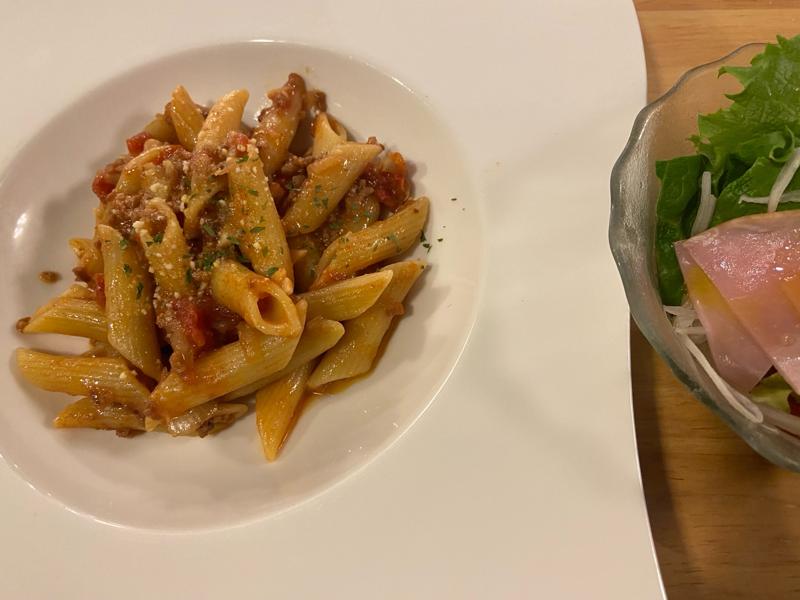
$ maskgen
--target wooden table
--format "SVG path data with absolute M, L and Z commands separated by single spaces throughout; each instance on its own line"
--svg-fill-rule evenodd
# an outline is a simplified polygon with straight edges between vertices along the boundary
M 800 475 L 778 469 L 758 456 L 683 388 L 634 326 L 631 341 L 635 417 L 645 493 L 657 552 L 667 592 L 672 599 L 791 598 L 800 596 Z M 800 33 L 800 0 L 636 0 L 646 54 L 649 98 L 660 96 L 688 68 L 718 58 L 746 42 L 774 40 L 776 34 L 791 36 Z

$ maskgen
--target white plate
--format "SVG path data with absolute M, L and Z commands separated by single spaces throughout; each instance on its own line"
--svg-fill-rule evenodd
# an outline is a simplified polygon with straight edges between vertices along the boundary
M 253 431 L 244 423 L 211 440 L 121 440 L 96 432 L 56 432 L 45 425 L 61 401 L 33 391 L 8 372 L 0 375 L 7 396 L 0 409 L 0 448 L 8 464 L 0 468 L 1 596 L 6 597 L 233 597 L 276 595 L 280 597 L 661 597 L 639 481 L 631 416 L 627 363 L 627 311 L 606 245 L 607 177 L 635 110 L 644 98 L 644 73 L 634 11 L 626 2 L 540 2 L 534 7 L 501 4 L 479 10 L 462 4 L 317 3 L 269 7 L 249 0 L 229 6 L 142 2 L 122 8 L 95 1 L 91 9 L 19 7 L 0 26 L 4 80 L 19 84 L 0 100 L 5 119 L 0 162 L 7 170 L 0 187 L 0 232 L 6 264 L 0 278 L 7 291 L 0 308 L 8 325 L 52 292 L 34 280 L 38 269 L 69 265 L 65 239 L 90 227 L 88 183 L 93 170 L 120 148 L 120 140 L 162 103 L 173 83 L 184 82 L 203 102 L 233 86 L 245 86 L 255 96 L 295 68 L 329 93 L 333 110 L 359 135 L 377 134 L 416 161 L 419 190 L 434 198 L 429 237 L 443 237 L 427 257 L 433 265 L 374 377 L 311 409 L 278 464 L 262 465 Z M 8 350 L 22 342 L 8 328 L 2 338 Z M 281 39 L 309 46 L 240 42 Z M 474 331 L 459 361 L 479 301 Z

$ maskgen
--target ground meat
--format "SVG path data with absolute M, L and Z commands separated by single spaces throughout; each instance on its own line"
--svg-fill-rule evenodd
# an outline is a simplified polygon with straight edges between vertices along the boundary
M 54 271 L 43 271 L 39 273 L 39 280 L 45 283 L 51 284 L 56 282 L 61 279 L 61 275 Z
M 371 165 L 365 170 L 361 177 L 374 191 L 378 201 L 389 209 L 394 210 L 408 198 L 410 190 L 408 184 L 406 164 L 401 154 L 396 152 L 391 152 L 387 156 L 383 164 L 379 166 Z
M 144 205 L 144 194 L 140 192 L 132 195 L 128 195 L 117 192 L 113 192 L 107 197 L 105 206 L 103 210 L 103 222 L 118 230 L 125 237 L 130 238 L 133 234 L 133 223 L 140 219 L 142 210 Z
M 101 202 L 105 202 L 109 194 L 112 192 L 118 181 L 121 173 L 126 163 L 130 160 L 131 156 L 125 155 L 108 164 L 97 172 L 92 183 L 92 190 L 97 196 Z

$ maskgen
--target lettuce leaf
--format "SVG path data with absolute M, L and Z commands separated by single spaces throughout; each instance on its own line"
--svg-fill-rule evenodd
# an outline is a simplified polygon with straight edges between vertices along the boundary
M 692 138 L 699 152 L 708 158 L 716 175 L 724 169 L 725 160 L 730 156 L 749 164 L 760 158 L 767 158 L 778 163 L 784 162 L 797 146 L 800 133 L 800 36 L 789 39 L 778 37 L 777 44 L 769 44 L 762 53 L 753 58 L 749 67 L 723 67 L 719 73 L 732 75 L 744 86 L 740 92 L 727 96 L 733 101 L 729 107 L 698 117 L 699 135 Z
M 800 145 L 800 35 L 790 39 L 778 37 L 777 44 L 770 44 L 745 67 L 723 67 L 718 74 L 734 76 L 744 86 L 738 93 L 729 95 L 731 106 L 698 117 L 698 134 L 692 137 L 698 154 L 656 163 L 656 172 L 662 184 L 657 206 L 656 239 L 656 262 L 660 293 L 665 304 L 680 304 L 684 291 L 683 280 L 674 251 L 674 243 L 688 236 L 697 208 L 701 173 L 705 170 L 712 171 L 712 191 L 718 198 L 711 226 L 742 216 L 766 211 L 766 206 L 739 202 L 740 196 L 767 196 L 784 162 Z M 797 177 L 789 184 L 788 191 L 800 189 L 800 181 Z M 779 210 L 800 208 L 797 203 L 779 205 Z
M 776 409 L 786 412 L 790 412 L 789 401 L 788 399 L 793 390 L 783 378 L 780 374 L 776 373 L 761 380 L 755 388 L 750 392 L 750 396 L 757 402 L 767 404 Z
M 660 294 L 665 304 L 677 305 L 681 303 L 684 291 L 684 283 L 674 248 L 674 243 L 688 236 L 685 214 L 695 211 L 699 198 L 699 186 L 700 176 L 707 161 L 701 155 L 679 157 L 666 161 L 657 161 L 656 166 L 656 173 L 661 181 L 661 188 L 656 207 L 656 262 Z
M 744 195 L 756 197 L 764 197 L 768 195 L 781 167 L 767 158 L 758 158 L 749 169 L 738 178 L 727 185 L 718 198 L 711 226 L 746 215 L 766 212 L 767 206 L 762 204 L 740 203 L 740 197 Z M 800 205 L 794 202 L 786 202 L 778 205 L 778 211 L 799 209 Z M 800 188 L 800 175 L 795 175 L 785 191 L 792 191 Z

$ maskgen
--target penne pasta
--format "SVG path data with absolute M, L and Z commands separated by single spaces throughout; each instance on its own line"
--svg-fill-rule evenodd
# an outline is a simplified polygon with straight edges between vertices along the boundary
M 374 304 L 387 287 L 392 279 L 393 270 L 384 270 L 378 272 L 364 275 L 309 292 L 297 295 L 308 303 L 308 318 L 320 317 L 337 321 L 344 321 L 352 319 L 362 314 Z
M 427 198 L 422 197 L 407 204 L 385 220 L 379 221 L 359 231 L 345 234 L 333 242 L 324 252 L 317 266 L 317 277 L 310 288 L 314 290 L 325 287 L 334 282 L 346 279 L 359 271 L 404 252 L 418 241 L 427 218 L 429 203 Z
M 210 401 L 195 407 L 181 415 L 173 418 L 168 421 L 165 428 L 167 432 L 174 436 L 193 436 L 204 437 L 210 434 L 214 434 L 225 429 L 248 412 L 248 406 L 244 404 Z
M 191 280 L 191 273 L 189 248 L 183 234 L 183 231 L 173 210 L 161 199 L 152 199 L 146 205 L 155 211 L 163 220 L 165 225 L 162 231 L 154 233 L 138 222 L 133 226 L 139 238 L 140 245 L 148 261 L 160 293 L 170 298 L 183 296 L 187 296 L 192 292 Z
M 124 360 L 117 358 L 87 357 L 72 357 L 45 353 L 27 349 L 17 349 L 16 354 L 17 365 L 25 379 L 31 384 L 44 390 L 80 396 L 88 396 L 102 405 L 117 403 L 143 414 L 147 408 L 149 393 L 147 389 L 130 369 Z
M 214 104 L 197 135 L 195 150 L 202 152 L 213 152 L 218 150 L 225 142 L 228 132 L 239 130 L 244 109 L 250 95 L 246 90 L 238 89 L 230 92 L 225 95 Z
M 103 342 L 107 342 L 107 322 L 105 313 L 97 303 L 92 292 L 83 286 L 74 285 L 63 294 L 39 308 L 33 315 L 28 323 L 23 329 L 23 333 L 53 333 L 87 338 Z
M 255 410 L 257 427 L 261 441 L 263 451 L 268 461 L 275 461 L 296 419 L 297 410 L 305 394 L 306 383 L 315 365 L 313 361 L 300 366 L 287 375 L 261 389 L 256 395 L 256 405 Z
M 235 261 L 225 259 L 217 262 L 212 272 L 211 281 L 211 288 L 214 299 L 243 318 L 245 322 L 265 335 L 274 335 L 286 337 L 294 337 L 299 335 L 302 329 L 295 305 L 285 291 L 269 278 L 256 274 Z
M 154 139 L 169 144 L 175 144 L 178 140 L 175 129 L 171 123 L 167 120 L 163 114 L 158 114 L 144 127 L 143 132 Z
M 350 142 L 337 145 L 324 156 L 307 167 L 308 176 L 294 201 L 285 214 L 282 221 L 287 236 L 294 236 L 314 231 L 322 225 L 367 166 L 383 149 L 379 144 L 364 144 Z
M 177 139 L 183 147 L 190 151 L 194 150 L 197 140 L 198 135 L 202 128 L 205 120 L 201 111 L 195 104 L 186 90 L 183 86 L 178 85 L 172 93 L 171 101 L 168 106 L 168 113 L 172 122 Z
M 262 379 L 284 368 L 289 362 L 299 341 L 300 335 L 293 338 L 265 335 L 252 330 L 247 343 L 242 340 L 225 345 L 202 356 L 194 364 L 190 374 L 183 376 L 173 371 L 155 387 L 151 395 L 152 414 L 163 419 L 171 419 L 199 405 Z M 296 305 L 301 324 L 305 323 L 306 303 L 302 301 Z
M 223 401 L 230 401 L 252 394 L 268 384 L 287 375 L 304 364 L 316 358 L 334 346 L 344 334 L 344 327 L 341 323 L 317 318 L 309 322 L 305 328 L 289 363 L 281 370 L 251 384 L 235 390 L 222 397 Z
M 307 90 L 303 78 L 292 72 L 283 86 L 267 93 L 271 105 L 258 112 L 255 130 L 241 122 L 249 95 L 244 89 L 229 91 L 208 109 L 196 104 L 183 86 L 174 87 L 168 105 L 138 132 L 125 139 L 126 151 L 97 170 L 90 187 L 98 199 L 93 239 L 76 238 L 69 241 L 78 263 L 73 270 L 79 282 L 15 323 L 21 333 L 52 333 L 87 338 L 89 349 L 75 357 L 18 349 L 15 357 L 23 378 L 41 389 L 78 396 L 55 417 L 54 427 L 114 430 L 121 436 L 158 431 L 177 436 L 203 436 L 221 431 L 249 413 L 250 402 L 234 401 L 254 394 L 257 427 L 266 459 L 274 461 L 296 421 L 307 389 L 369 371 L 394 317 L 403 313 L 403 299 L 422 269 L 421 262 L 400 262 L 375 272 L 375 265 L 408 251 L 418 241 L 428 213 L 428 199 L 409 200 L 410 181 L 405 160 L 398 152 L 385 153 L 373 136 L 364 143 L 351 142 L 343 125 L 326 112 L 326 95 L 320 90 Z M 53 282 L 58 274 L 42 272 L 41 281 Z
M 57 428 L 89 428 L 103 430 L 115 430 L 120 433 L 127 433 L 133 431 L 144 431 L 144 417 L 140 414 L 123 405 L 115 404 L 102 405 L 89 398 L 83 398 L 66 406 L 53 421 L 53 425 Z
M 186 236 L 191 239 L 200 235 L 200 216 L 212 197 L 224 188 L 223 179 L 214 176 L 214 157 L 219 153 L 229 132 L 239 130 L 242 116 L 249 95 L 246 90 L 234 90 L 224 96 L 213 105 L 197 136 L 191 166 L 192 173 L 188 203 L 184 212 L 184 227 Z
M 126 195 L 132 195 L 140 191 L 142 187 L 142 177 L 145 166 L 149 164 L 160 163 L 178 148 L 180 147 L 172 145 L 160 145 L 145 150 L 130 160 L 123 168 L 118 181 L 114 189 L 115 192 Z
M 69 244 L 77 258 L 78 264 L 73 270 L 77 278 L 83 281 L 92 281 L 95 275 L 103 273 L 103 267 L 102 256 L 99 249 L 93 240 L 82 238 L 74 238 L 69 240 Z
M 108 325 L 108 341 L 117 351 L 149 377 L 158 380 L 161 375 L 161 352 L 156 332 L 153 304 L 153 287 L 146 263 L 140 257 L 133 244 L 128 243 L 116 230 L 105 225 L 97 225 L 97 235 L 100 242 L 104 265 L 104 287 Z
M 306 94 L 305 82 L 301 76 L 291 72 L 286 83 L 280 88 L 269 93 L 268 97 L 272 102 L 271 106 L 263 111 L 259 117 L 259 122 L 253 133 L 254 138 L 258 147 L 264 174 L 268 177 L 273 175 L 280 167 L 288 156 L 289 148 L 297 130 L 301 118 L 303 114 L 303 101 Z
M 305 254 L 294 263 L 295 290 L 302 292 L 307 291 L 311 286 L 316 278 L 316 270 L 317 264 L 322 254 L 322 249 L 320 240 L 314 235 L 300 235 L 288 240 L 290 247 L 292 251 L 304 251 Z
M 315 158 L 319 158 L 326 154 L 336 146 L 347 141 L 347 135 L 343 127 L 337 121 L 331 119 L 327 113 L 320 113 L 315 116 L 313 131 L 312 156 Z
M 293 266 L 285 234 L 259 158 L 254 147 L 250 145 L 246 156 L 236 159 L 228 158 L 228 172 L 231 208 L 228 230 L 236 232 L 234 239 L 238 242 L 241 252 L 251 263 L 256 272 L 269 277 L 276 275 L 280 271 L 282 276 L 289 279 L 291 293 L 293 286 Z
M 381 270 L 390 270 L 394 273 L 391 282 L 375 304 L 359 317 L 347 322 L 344 335 L 337 345 L 325 354 L 309 379 L 308 384 L 311 389 L 319 389 L 330 382 L 352 377 L 366 373 L 371 369 L 381 343 L 394 317 L 403 314 L 402 302 L 412 286 L 424 269 L 424 264 L 419 261 L 407 261 L 390 265 Z

